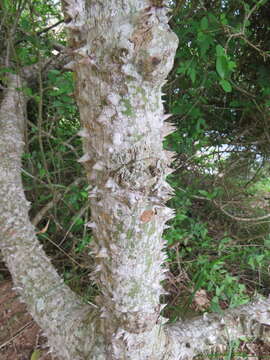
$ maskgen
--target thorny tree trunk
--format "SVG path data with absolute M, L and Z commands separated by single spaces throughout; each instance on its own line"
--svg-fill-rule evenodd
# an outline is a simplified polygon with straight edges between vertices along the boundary
M 267 337 L 262 325 L 270 325 L 269 301 L 259 301 L 236 310 L 230 310 L 221 315 L 213 314 L 186 323 L 166 324 L 160 315 L 161 307 L 159 301 L 162 290 L 160 283 L 164 278 L 164 270 L 162 266 L 164 259 L 162 235 L 166 222 L 174 213 L 163 204 L 170 198 L 171 189 L 164 180 L 169 172 L 170 154 L 162 150 L 162 138 L 173 130 L 165 120 L 161 98 L 161 88 L 171 67 L 177 44 L 176 36 L 169 29 L 165 10 L 160 1 L 140 0 L 64 0 L 65 14 L 75 60 L 68 65 L 76 73 L 77 83 L 76 97 L 80 110 L 84 155 L 80 160 L 85 166 L 91 187 L 90 192 L 92 211 L 91 225 L 95 239 L 94 253 L 97 265 L 94 277 L 101 291 L 97 309 L 83 304 L 61 280 L 36 240 L 34 229 L 27 217 L 28 206 L 23 193 L 20 176 L 20 158 L 23 148 L 21 127 L 23 122 L 23 98 L 20 94 L 20 77 L 12 75 L 1 104 L 0 125 L 0 238 L 3 255 L 13 277 L 14 283 L 33 316 L 46 333 L 52 350 L 62 359 L 69 360 L 111 359 L 120 360 L 171 360 L 191 358 L 197 354 L 245 335 Z
M 171 132 L 170 125 L 166 124 L 161 97 L 161 88 L 172 66 L 177 44 L 177 37 L 169 28 L 167 23 L 166 8 L 152 5 L 150 1 L 142 0 L 133 1 L 105 0 L 101 1 L 65 1 L 66 13 L 74 60 L 69 67 L 76 72 L 77 85 L 76 98 L 79 106 L 82 129 L 79 134 L 83 137 L 84 155 L 79 161 L 84 163 L 91 187 L 90 191 L 92 219 L 90 225 L 93 231 L 95 242 L 94 252 L 97 264 L 95 274 L 101 293 L 99 301 L 106 331 L 106 337 L 112 359 L 147 359 L 153 357 L 160 358 L 164 352 L 165 343 L 162 327 L 163 320 L 160 316 L 160 296 L 162 292 L 161 282 L 164 278 L 164 270 L 161 266 L 164 260 L 162 233 L 166 222 L 173 216 L 173 211 L 164 205 L 170 197 L 171 190 L 165 179 L 169 172 L 170 155 L 163 150 L 162 141 L 165 135 Z

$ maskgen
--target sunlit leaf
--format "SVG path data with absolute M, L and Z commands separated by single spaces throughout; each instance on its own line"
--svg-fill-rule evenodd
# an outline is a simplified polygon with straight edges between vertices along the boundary
M 225 78 L 227 73 L 228 73 L 228 67 L 227 60 L 225 56 L 217 56 L 216 63 L 216 68 L 217 72 L 222 79 L 224 79 Z
M 37 349 L 35 350 L 34 351 L 31 356 L 30 360 L 39 360 L 41 355 L 41 351 Z
M 228 81 L 224 79 L 221 79 L 219 83 L 225 92 L 230 92 L 232 91 L 232 87 L 229 81 Z

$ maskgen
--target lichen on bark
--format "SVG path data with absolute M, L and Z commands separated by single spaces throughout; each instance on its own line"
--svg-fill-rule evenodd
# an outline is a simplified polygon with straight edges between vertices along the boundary
M 15 287 L 28 306 L 29 311 L 48 336 L 50 346 L 60 359 L 71 360 L 184 360 L 246 335 L 270 340 L 265 329 L 270 326 L 269 300 L 258 300 L 253 303 L 219 314 L 207 314 L 191 321 L 166 324 L 161 315 L 160 295 L 164 292 L 160 283 L 165 277 L 162 232 L 166 223 L 173 215 L 173 211 L 165 206 L 166 201 L 170 198 L 172 191 L 165 178 L 171 171 L 169 167 L 172 155 L 162 149 L 162 138 L 175 130 L 167 121 L 169 115 L 164 115 L 161 97 L 161 88 L 171 67 L 178 40 L 168 27 L 166 10 L 161 2 L 146 0 L 64 0 L 65 17 L 70 34 L 70 45 L 74 58 L 68 67 L 76 72 L 77 83 L 76 98 L 79 106 L 82 128 L 79 133 L 83 140 L 84 155 L 79 160 L 85 167 L 90 186 L 89 194 L 92 210 L 92 218 L 88 225 L 92 228 L 95 242 L 93 249 L 97 266 L 93 275 L 101 293 L 95 307 L 86 304 L 66 286 L 53 267 L 36 238 L 35 231 L 28 218 L 29 205 L 24 196 L 20 175 L 23 146 L 22 133 L 24 99 L 20 90 L 21 82 L 20 76 L 10 74 L 10 82 L 1 104 L 0 121 L 0 243 L 4 257 L 12 275 Z
M 164 137 L 165 119 L 161 96 L 161 89 L 172 66 L 178 40 L 168 27 L 167 8 L 153 6 L 147 1 L 94 1 L 85 3 L 85 13 L 90 22 L 86 22 L 84 16 L 80 13 L 75 14 L 72 1 L 66 1 L 66 10 L 72 20 L 66 25 L 70 31 L 71 43 L 75 44 L 83 23 L 85 32 L 79 36 L 81 40 L 79 45 L 73 47 L 74 60 L 71 66 L 76 73 L 77 85 L 76 97 L 78 102 L 83 131 L 79 133 L 82 137 L 85 155 L 80 161 L 85 164 L 88 178 L 94 188 L 90 193 L 92 218 L 91 222 L 95 243 L 93 250 L 97 264 L 95 279 L 101 290 L 100 302 L 107 327 L 107 332 L 109 347 L 116 358 L 122 352 L 121 359 L 126 352 L 129 359 L 145 359 L 156 351 L 157 342 L 149 341 L 149 336 L 158 330 L 164 321 L 160 315 L 160 296 L 163 292 L 160 282 L 165 279 L 163 264 L 165 259 L 162 235 L 165 223 L 173 216 L 173 211 L 164 205 L 173 192 L 166 182 L 166 177 L 170 171 L 169 167 L 170 159 L 163 150 L 162 143 Z M 138 342 L 140 340 L 140 358 L 137 352 Z

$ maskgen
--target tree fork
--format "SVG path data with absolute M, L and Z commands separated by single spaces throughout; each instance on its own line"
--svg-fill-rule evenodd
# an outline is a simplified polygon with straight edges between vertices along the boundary
M 68 66 L 76 73 L 77 85 L 76 97 L 80 110 L 82 129 L 79 134 L 83 139 L 84 155 L 79 161 L 84 164 L 91 187 L 90 193 L 92 216 L 91 226 L 94 234 L 95 246 L 93 250 L 97 263 L 95 279 L 101 289 L 100 306 L 105 322 L 109 353 L 108 358 L 119 359 L 174 359 L 191 357 L 205 350 L 225 341 L 223 319 L 231 320 L 226 322 L 225 333 L 231 330 L 235 339 L 245 332 L 241 324 L 243 319 L 252 318 L 256 324 L 255 328 L 262 328 L 259 318 L 263 315 L 265 325 L 269 322 L 269 303 L 265 302 L 260 312 L 258 304 L 240 308 L 241 322 L 232 310 L 220 317 L 211 314 L 213 328 L 202 318 L 192 323 L 190 335 L 199 334 L 203 342 L 201 346 L 186 346 L 192 341 L 184 341 L 181 322 L 173 326 L 163 326 L 164 320 L 160 316 L 159 298 L 162 293 L 161 282 L 164 278 L 164 270 L 161 266 L 164 259 L 162 235 L 166 222 L 173 216 L 173 212 L 164 205 L 172 193 L 164 178 L 171 172 L 169 166 L 172 155 L 162 149 L 162 139 L 175 129 L 164 121 L 169 117 L 163 114 L 162 96 L 161 89 L 172 66 L 178 40 L 168 27 L 168 20 L 164 3 L 142 0 L 132 1 L 81 1 L 65 0 L 64 5 L 74 59 Z M 206 332 L 198 331 L 198 323 Z
M 191 321 L 166 324 L 160 313 L 161 309 L 159 298 L 163 291 L 160 283 L 165 277 L 162 265 L 164 259 L 162 233 L 166 223 L 174 213 L 164 205 L 173 192 L 165 180 L 170 171 L 171 153 L 162 150 L 162 138 L 174 130 L 165 120 L 169 117 L 163 113 L 161 88 L 172 65 L 178 39 L 169 29 L 164 2 L 141 0 L 84 0 L 65 0 L 66 23 L 70 33 L 70 44 L 74 59 L 67 66 L 74 71 L 77 81 L 76 97 L 80 111 L 82 128 L 79 134 L 83 138 L 84 155 L 79 161 L 84 164 L 91 187 L 90 192 L 92 211 L 92 219 L 89 225 L 93 229 L 95 244 L 93 250 L 97 264 L 94 277 L 100 288 L 101 294 L 96 307 L 87 305 L 65 285 L 51 264 L 35 237 L 35 230 L 28 218 L 29 205 L 24 196 L 20 177 L 21 157 L 23 149 L 22 132 L 24 118 L 23 109 L 24 99 L 20 90 L 22 83 L 19 75 L 10 75 L 0 108 L 0 245 L 6 263 L 12 275 L 14 284 L 33 317 L 46 333 L 50 346 L 60 359 L 71 360 L 147 360 L 177 360 L 190 359 L 197 354 L 210 351 L 235 339 L 251 336 L 270 341 L 266 330 L 270 325 L 269 300 L 259 300 L 236 309 L 226 311 L 222 314 L 207 314 Z

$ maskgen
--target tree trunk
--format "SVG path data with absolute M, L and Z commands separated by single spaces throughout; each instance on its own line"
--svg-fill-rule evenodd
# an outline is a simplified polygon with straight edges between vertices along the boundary
M 1 103 L 0 126 L 0 236 L 2 253 L 12 275 L 14 283 L 34 318 L 46 333 L 50 346 L 60 359 L 71 360 L 162 360 L 187 359 L 245 335 L 267 338 L 263 325 L 270 325 L 269 301 L 259 301 L 236 310 L 230 310 L 221 315 L 213 314 L 190 321 L 167 325 L 161 315 L 160 295 L 163 291 L 160 283 L 165 277 L 164 258 L 162 234 L 166 223 L 173 215 L 173 211 L 165 206 L 172 192 L 165 179 L 170 172 L 169 166 L 171 155 L 162 149 L 162 139 L 174 129 L 165 121 L 168 116 L 163 114 L 161 87 L 172 66 L 178 39 L 168 28 L 166 10 L 161 1 L 139 0 L 64 0 L 66 21 L 70 34 L 70 45 L 75 59 L 68 66 L 75 72 L 77 87 L 75 95 L 79 106 L 82 128 L 79 134 L 83 138 L 84 155 L 79 161 L 84 164 L 90 185 L 92 219 L 89 225 L 93 231 L 95 244 L 93 250 L 96 262 L 96 270 L 93 276 L 101 292 L 96 308 L 85 304 L 66 286 L 58 275 L 36 239 L 34 229 L 27 216 L 29 206 L 24 196 L 20 176 L 21 163 L 20 159 L 23 149 L 22 135 L 24 99 L 20 91 L 21 81 L 19 75 L 10 75 L 10 81 Z
M 169 166 L 171 155 L 165 152 L 162 147 L 163 138 L 170 132 L 170 125 L 163 122 L 167 117 L 164 113 L 161 97 L 161 89 L 172 66 L 178 41 L 176 36 L 169 28 L 166 7 L 151 5 L 150 1 L 143 0 L 132 1 L 65 1 L 66 7 L 67 27 L 70 31 L 71 43 L 74 59 L 70 66 L 76 73 L 77 84 L 76 97 L 80 112 L 82 128 L 79 134 L 83 137 L 84 155 L 79 161 L 85 165 L 87 176 L 92 187 L 90 191 L 92 219 L 90 225 L 93 231 L 95 243 L 94 252 L 97 264 L 95 278 L 101 291 L 100 302 L 102 314 L 105 324 L 109 355 L 114 359 L 140 359 L 161 358 L 164 348 L 162 325 L 164 321 L 160 316 L 160 296 L 162 292 L 161 282 L 164 278 L 165 269 L 162 265 L 164 258 L 162 234 L 166 223 L 173 215 L 173 211 L 164 205 L 170 197 L 171 189 L 165 180 L 170 171 Z

